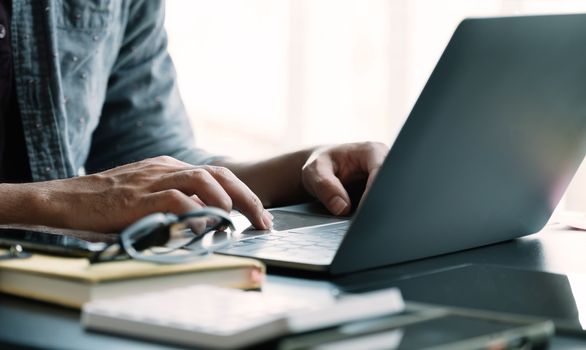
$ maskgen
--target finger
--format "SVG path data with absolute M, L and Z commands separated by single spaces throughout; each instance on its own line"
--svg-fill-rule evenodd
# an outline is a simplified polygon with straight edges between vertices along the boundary
M 202 207 L 206 206 L 204 202 L 196 195 L 192 195 L 190 198 L 198 205 Z
M 363 147 L 363 153 L 361 157 L 362 161 L 362 168 L 366 171 L 367 175 L 367 180 L 364 192 L 361 197 L 359 205 L 361 205 L 366 195 L 369 191 L 385 159 L 388 152 L 388 147 L 381 143 L 366 143 Z
M 304 178 L 307 185 L 318 199 L 326 206 L 329 211 L 335 215 L 344 215 L 349 212 L 351 203 L 350 198 L 339 178 L 335 175 L 333 162 L 328 158 L 325 157 L 314 160 L 305 170 Z
M 196 194 L 206 205 L 219 207 L 227 211 L 231 210 L 233 205 L 247 217 L 256 228 L 263 229 L 269 229 L 272 225 L 272 221 L 268 215 L 264 214 L 264 209 L 260 200 L 252 191 L 229 170 L 221 167 L 205 166 L 170 174 L 165 176 L 151 188 L 155 191 L 173 188 L 178 190 L 188 195 Z
M 245 184 L 228 169 L 223 167 L 206 166 L 205 168 L 220 184 L 228 194 L 232 200 L 235 208 L 239 210 L 242 214 L 246 216 L 257 229 L 270 229 L 272 226 L 272 219 L 268 213 L 264 208 L 261 201 L 252 191 L 249 187 Z
M 369 176 L 372 171 L 377 171 L 381 167 L 388 152 L 388 147 L 381 143 L 366 143 L 363 148 L 362 154 L 360 158 L 362 161 L 362 168 L 368 172 Z
M 155 192 L 171 189 L 179 190 L 188 196 L 197 195 L 198 199 L 207 205 L 221 208 L 227 211 L 231 211 L 233 203 L 231 197 L 223 187 L 206 169 L 199 167 L 167 174 L 162 177 L 150 187 Z
M 174 189 L 170 189 L 146 195 L 144 201 L 144 207 L 149 213 L 160 212 L 168 212 L 176 215 L 180 215 L 193 210 L 201 209 L 201 206 L 196 203 L 189 197 L 180 191 Z
M 378 174 L 379 170 L 379 168 L 375 168 L 377 169 L 374 169 L 369 173 L 364 191 L 362 195 L 359 203 L 359 207 L 361 206 L 365 198 L 369 192 L 375 179 Z

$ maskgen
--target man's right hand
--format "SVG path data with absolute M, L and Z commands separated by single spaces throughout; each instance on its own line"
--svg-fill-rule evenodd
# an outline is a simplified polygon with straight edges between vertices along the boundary
M 246 216 L 254 226 L 260 229 L 267 229 L 272 225 L 271 216 L 264 208 L 259 198 L 227 168 L 214 166 L 194 166 L 166 156 L 161 156 L 122 166 L 96 174 L 67 179 L 24 184 L 2 184 L 2 191 L 5 195 L 20 194 L 32 202 L 28 208 L 13 208 L 9 210 L 21 210 L 32 214 L 26 222 L 9 222 L 11 217 L 19 217 L 7 212 L 5 223 L 29 224 L 104 232 L 117 232 L 144 216 L 156 212 L 167 212 L 179 214 L 206 206 L 215 206 L 228 211 L 236 209 Z

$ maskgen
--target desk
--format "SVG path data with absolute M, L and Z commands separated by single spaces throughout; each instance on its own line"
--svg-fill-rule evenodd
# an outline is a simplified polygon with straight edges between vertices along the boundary
M 467 263 L 481 263 L 560 273 L 586 273 L 586 253 L 575 247 L 581 247 L 586 251 L 586 232 L 567 231 L 558 227 L 552 226 L 537 234 L 513 241 L 453 254 L 375 270 L 337 279 L 316 278 L 315 276 L 269 274 L 264 292 L 292 295 L 304 298 L 327 298 L 337 283 L 362 285 L 373 282 L 386 282 L 408 275 L 445 267 L 455 266 Z M 79 312 L 52 305 L 0 294 L 0 348 L 8 347 L 12 349 L 25 348 L 84 349 L 175 349 L 175 347 L 163 344 L 156 344 L 102 334 L 86 332 L 79 325 Z M 586 348 L 586 337 L 581 339 L 558 335 L 553 341 L 552 348 L 558 349 L 571 349 Z

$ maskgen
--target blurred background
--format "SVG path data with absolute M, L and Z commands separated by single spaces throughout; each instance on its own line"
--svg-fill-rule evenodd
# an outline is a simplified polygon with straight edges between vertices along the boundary
M 465 17 L 558 13 L 586 12 L 586 1 L 580 0 L 276 0 L 168 0 L 166 4 L 166 26 L 169 36 L 169 50 L 174 60 L 185 105 L 192 119 L 199 146 L 221 154 L 228 154 L 241 159 L 254 159 L 310 145 L 367 140 L 376 140 L 391 145 L 457 24 Z M 562 203 L 566 209 L 586 210 L 586 169 L 581 169 Z

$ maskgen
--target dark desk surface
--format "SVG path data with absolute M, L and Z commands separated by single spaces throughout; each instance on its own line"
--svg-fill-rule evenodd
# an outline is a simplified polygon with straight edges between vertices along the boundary
M 449 255 L 398 265 L 334 279 L 319 278 L 314 276 L 286 275 L 269 274 L 263 292 L 306 298 L 330 298 L 332 290 L 340 286 L 360 289 L 365 287 L 392 284 L 392 280 L 437 269 L 472 263 L 488 264 L 559 273 L 586 273 L 586 232 L 576 231 L 568 231 L 558 227 L 551 226 L 543 232 L 517 240 Z M 77 349 L 171 349 L 175 347 L 83 331 L 79 322 L 80 312 L 52 305 L 0 294 L 0 348 L 34 348 Z M 586 348 L 586 337 L 581 339 L 567 336 L 557 336 L 552 343 L 553 348 L 569 349 Z

